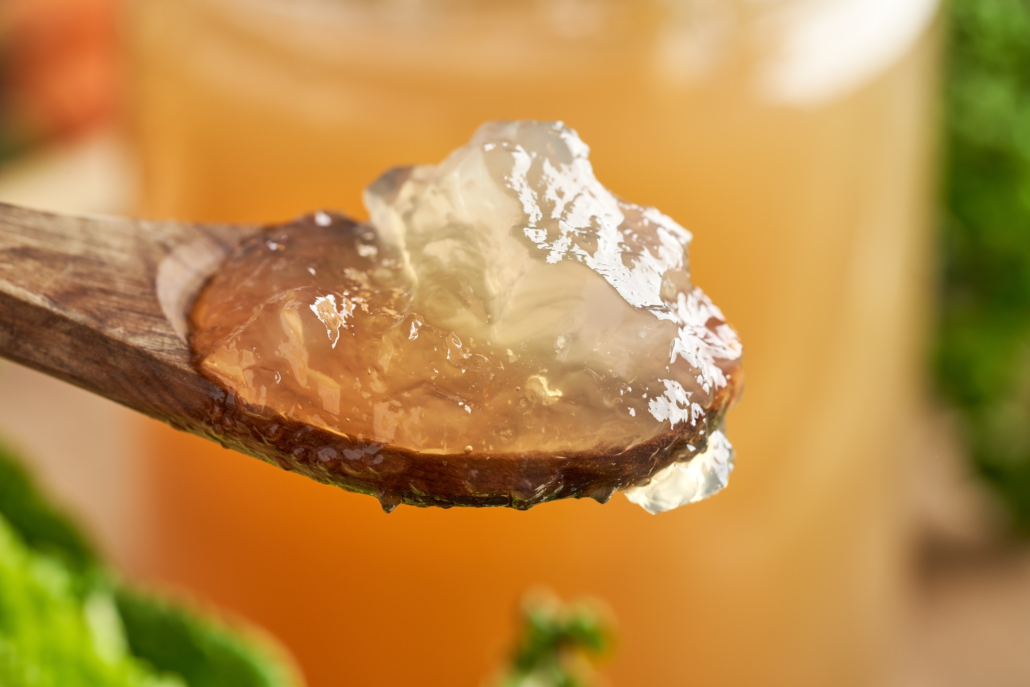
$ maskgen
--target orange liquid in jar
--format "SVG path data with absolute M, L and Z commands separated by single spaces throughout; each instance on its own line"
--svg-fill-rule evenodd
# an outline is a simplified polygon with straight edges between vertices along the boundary
M 519 594 L 529 586 L 545 584 L 565 596 L 590 594 L 607 600 L 620 620 L 620 651 L 607 672 L 618 685 L 867 685 L 886 671 L 905 570 L 896 472 L 918 385 L 927 191 L 929 109 L 936 63 L 933 36 L 923 31 L 852 86 L 825 94 L 777 82 L 781 38 L 806 19 L 794 4 L 701 3 L 470 3 L 427 8 L 398 19 L 375 3 L 200 0 L 139 0 L 134 7 L 135 129 L 145 174 L 144 215 L 187 219 L 273 222 L 324 206 L 361 216 L 360 190 L 391 165 L 438 162 L 487 119 L 564 119 L 588 142 L 597 178 L 623 198 L 660 208 L 694 233 L 692 272 L 747 344 L 748 391 L 727 424 L 739 458 L 729 489 L 711 500 L 653 517 L 618 496 L 605 506 L 583 501 L 548 504 L 530 511 L 399 508 L 387 517 L 374 500 L 317 484 L 163 427 L 150 429 L 151 550 L 140 572 L 190 588 L 267 626 L 295 652 L 312 684 L 477 685 L 503 655 Z

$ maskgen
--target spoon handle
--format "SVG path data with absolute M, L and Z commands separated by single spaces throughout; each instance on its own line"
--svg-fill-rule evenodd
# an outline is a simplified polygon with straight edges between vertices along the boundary
M 186 335 L 186 308 L 207 276 L 251 227 L 142 221 L 123 218 L 66 216 L 0 204 L 0 355 L 93 392 L 182 429 L 205 434 L 207 409 L 225 393 L 198 374 L 191 364 Z

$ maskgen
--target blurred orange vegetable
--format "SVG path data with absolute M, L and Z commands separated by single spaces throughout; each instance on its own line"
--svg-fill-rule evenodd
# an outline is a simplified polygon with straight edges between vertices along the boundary
M 8 0 L 0 5 L 0 83 L 2 87 L 2 123 L 8 137 L 24 143 L 57 137 L 73 136 L 111 118 L 115 110 L 118 77 L 117 70 L 118 43 L 115 0 Z

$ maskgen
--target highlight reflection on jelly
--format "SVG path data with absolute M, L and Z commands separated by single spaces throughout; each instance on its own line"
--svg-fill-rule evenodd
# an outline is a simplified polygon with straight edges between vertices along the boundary
M 323 212 L 252 238 L 213 279 L 195 304 L 193 343 L 204 370 L 255 408 L 271 408 L 283 415 L 332 432 L 347 443 L 317 450 L 318 466 L 341 477 L 340 485 L 375 494 L 385 503 L 507 505 L 523 508 L 557 498 L 589 496 L 604 503 L 619 488 L 650 512 L 659 512 L 707 497 L 727 484 L 733 451 L 722 430 L 723 417 L 742 389 L 741 343 L 717 307 L 691 282 L 686 259 L 691 234 L 661 212 L 617 199 L 595 179 L 585 143 L 562 123 L 522 121 L 488 123 L 441 164 L 393 169 L 367 188 L 370 225 L 356 225 Z M 379 473 L 405 470 L 407 465 L 438 473 L 453 472 L 473 502 L 434 493 L 436 483 L 413 476 L 404 490 L 387 485 Z M 606 473 L 583 479 L 582 463 L 562 469 L 567 455 L 605 464 Z M 504 466 L 506 483 L 499 488 L 479 478 Z M 557 467 L 544 471 L 525 457 L 546 455 Z M 607 464 L 646 462 L 644 470 L 612 470 Z M 404 462 L 389 460 L 395 449 L 418 453 Z

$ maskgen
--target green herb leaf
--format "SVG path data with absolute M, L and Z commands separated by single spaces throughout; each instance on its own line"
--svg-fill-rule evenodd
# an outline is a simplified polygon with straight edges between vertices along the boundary
M 934 366 L 938 386 L 962 413 L 971 453 L 979 470 L 1007 502 L 1019 527 L 1030 531 L 1030 4 L 1024 0 L 947 0 L 948 47 L 946 60 L 942 245 L 943 249 L 943 291 Z

